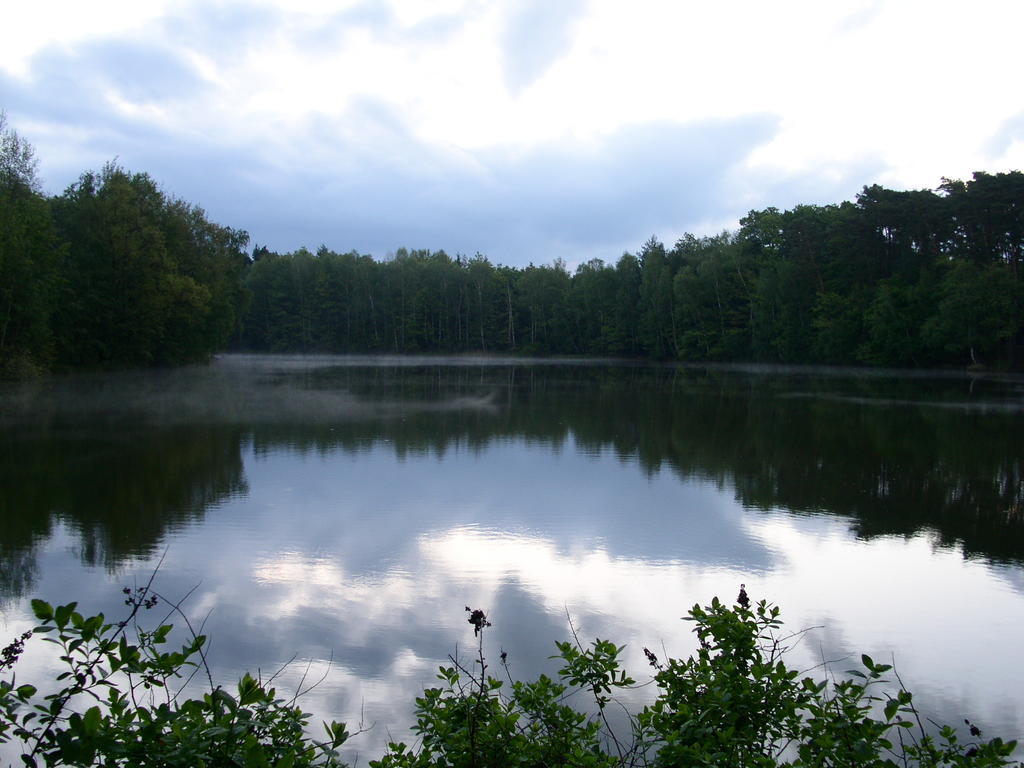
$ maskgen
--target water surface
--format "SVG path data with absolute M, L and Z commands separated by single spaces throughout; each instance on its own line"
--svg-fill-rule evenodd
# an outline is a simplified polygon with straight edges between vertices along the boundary
M 971 716 L 990 736 L 1024 737 L 1024 677 L 1019 638 L 1024 632 L 1024 379 L 827 371 L 460 359 L 225 357 L 206 368 L 60 378 L 0 388 L 0 605 L 5 636 L 30 627 L 28 599 L 79 600 L 83 610 L 120 613 L 120 586 L 144 582 L 161 556 L 160 593 L 177 598 L 192 590 L 185 608 L 212 638 L 210 659 L 216 679 L 229 682 L 246 670 L 270 673 L 295 658 L 279 680 L 283 689 L 324 677 L 302 703 L 318 715 L 373 727 L 352 743 L 363 756 L 374 757 L 389 738 L 408 736 L 412 701 L 450 654 L 473 643 L 464 606 L 482 607 L 494 622 L 487 638 L 492 658 L 507 650 L 514 675 L 553 671 L 553 641 L 568 637 L 570 619 L 583 637 L 607 637 L 624 644 L 635 678 L 646 675 L 642 648 L 683 655 L 694 647 L 682 616 L 693 603 L 734 597 L 742 581 L 753 598 L 778 602 L 791 628 L 819 626 L 793 654 L 805 668 L 829 658 L 844 670 L 863 652 L 894 662 L 927 714 L 952 723 Z M 24 674 L 52 664 L 38 649 L 29 649 Z

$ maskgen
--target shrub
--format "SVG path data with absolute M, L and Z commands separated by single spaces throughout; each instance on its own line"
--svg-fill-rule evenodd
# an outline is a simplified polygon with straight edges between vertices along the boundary
M 326 741 L 315 741 L 305 734 L 309 718 L 294 702 L 277 698 L 275 690 L 246 674 L 233 693 L 211 683 L 210 690 L 199 698 L 182 699 L 172 691 L 173 682 L 205 668 L 203 652 L 205 637 L 191 632 L 189 641 L 178 650 L 163 651 L 173 626 L 167 623 L 147 631 L 136 622 L 140 609 L 152 608 L 158 599 L 145 588 L 126 592 L 131 610 L 126 620 L 108 624 L 102 614 L 86 618 L 76 611 L 76 603 L 54 607 L 38 599 L 31 603 L 40 625 L 6 647 L 0 669 L 13 667 L 25 644 L 35 634 L 58 647 L 64 670 L 56 678 L 56 688 L 42 696 L 35 685 L 17 683 L 14 677 L 0 682 L 0 744 L 16 738 L 20 743 L 25 766 L 275 766 L 287 768 L 342 766 L 337 750 L 349 736 L 342 724 L 325 722 Z
M 910 695 L 890 666 L 862 656 L 861 667 L 840 678 L 816 680 L 788 667 L 783 656 L 798 633 L 785 634 L 778 608 L 763 602 L 751 606 L 744 591 L 732 608 L 715 598 L 708 607 L 694 606 L 687 617 L 697 635 L 698 649 L 690 658 L 661 660 L 644 648 L 653 670 L 654 700 L 627 718 L 630 734 L 617 733 L 606 713 L 617 691 L 637 684 L 620 666 L 621 647 L 600 638 L 586 647 L 577 639 L 557 644 L 558 680 L 543 675 L 531 682 L 513 680 L 501 652 L 505 681 L 489 674 L 483 638 L 490 623 L 482 610 L 469 611 L 477 644 L 473 660 L 455 658 L 437 674 L 440 682 L 416 699 L 416 744 L 391 743 L 373 768 L 512 766 L 574 766 L 592 768 L 627 766 L 876 766 L 981 767 L 1009 765 L 1016 742 L 982 741 L 980 731 L 968 722 L 972 740 L 963 744 L 952 727 L 925 728 Z M 12 675 L 0 683 L 0 743 L 17 741 L 27 766 L 341 766 L 339 750 L 349 735 L 342 723 L 324 723 L 325 740 L 314 740 L 308 733 L 309 715 L 261 681 L 246 674 L 232 693 L 213 683 L 203 655 L 205 637 L 195 633 L 178 606 L 190 634 L 179 650 L 166 651 L 171 624 L 144 629 L 137 617 L 158 600 L 148 587 L 127 592 L 128 618 L 113 624 L 100 615 L 84 618 L 73 603 L 55 607 L 36 599 L 32 606 L 41 624 L 3 649 L 0 672 Z M 44 694 L 31 684 L 17 684 L 13 670 L 26 642 L 36 636 L 57 646 L 64 668 Z M 205 670 L 210 687 L 200 698 L 184 698 L 171 687 Z M 566 701 L 578 693 L 586 694 L 590 705 L 576 709 Z

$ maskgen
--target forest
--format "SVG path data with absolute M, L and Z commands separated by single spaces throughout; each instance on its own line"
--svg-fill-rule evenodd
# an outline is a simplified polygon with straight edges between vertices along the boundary
M 43 195 L 32 146 L 0 120 L 0 375 L 19 377 L 46 370 L 172 365 L 201 361 L 224 349 L 275 352 L 389 352 L 604 356 L 667 360 L 922 367 L 1019 369 L 1024 361 L 1021 266 L 1024 249 L 1024 172 L 976 173 L 967 181 L 943 179 L 935 190 L 900 191 L 866 185 L 853 202 L 750 211 L 735 230 L 711 236 L 685 235 L 669 248 L 653 236 L 632 253 L 584 262 L 571 272 L 560 259 L 544 265 L 544 254 L 523 254 L 527 267 L 495 265 L 485 256 L 401 248 L 384 257 L 321 248 L 280 254 L 250 243 L 247 232 L 211 222 L 200 207 L 170 196 L 146 173 L 132 173 L 113 163 L 83 174 L 59 196 Z
M 97 172 L 85 172 L 59 196 L 47 197 L 42 193 L 33 147 L 5 124 L 0 112 L 0 376 L 23 377 L 47 370 L 114 368 L 171 365 L 207 360 L 213 352 L 224 348 L 239 325 L 246 300 L 245 280 L 247 233 L 212 223 L 200 207 L 169 197 L 147 173 L 131 173 L 111 162 Z

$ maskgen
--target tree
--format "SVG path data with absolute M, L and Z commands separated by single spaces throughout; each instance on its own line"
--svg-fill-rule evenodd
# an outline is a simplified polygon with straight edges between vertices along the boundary
M 20 185 L 37 194 L 41 193 L 41 184 L 38 177 L 38 163 L 33 146 L 8 125 L 7 116 L 5 110 L 0 110 L 0 181 L 5 185 Z
M 922 334 L 924 341 L 940 355 L 960 364 L 979 365 L 999 352 L 1007 340 L 1012 338 L 1016 330 L 1013 310 L 1016 298 L 1014 292 L 1017 288 L 1011 277 L 1007 265 L 997 263 L 980 266 L 972 262 L 959 262 L 950 269 L 941 283 L 936 311 L 923 325 Z
M 1024 261 L 1024 173 L 1016 171 L 1008 173 L 990 174 L 974 172 L 972 181 L 966 182 L 944 179 L 940 190 L 945 193 L 955 224 L 954 242 L 958 254 L 980 264 L 995 262 L 1008 266 L 1008 279 L 1014 284 L 1009 322 L 1013 329 L 1007 337 L 1006 357 L 1011 366 L 1017 362 L 1020 347 L 1024 342 L 1024 279 L 1021 274 Z
M 672 280 L 673 274 L 662 243 L 653 236 L 644 243 L 638 258 L 641 268 L 640 303 L 640 322 L 642 343 L 647 354 L 657 359 L 678 356 L 678 344 Z
M 8 126 L 6 114 L 0 110 L 0 375 L 18 375 L 47 366 L 52 356 L 53 344 L 50 322 L 55 306 L 59 277 L 59 267 L 64 251 L 54 228 L 48 203 L 41 193 L 33 147 Z
M 59 362 L 74 366 L 113 366 L 170 365 L 204 360 L 227 341 L 245 299 L 238 282 L 247 258 L 242 250 L 249 239 L 246 233 L 209 223 L 201 209 L 166 196 L 146 173 L 130 173 L 110 162 L 99 173 L 87 172 L 52 203 L 58 230 L 69 242 L 62 297 L 56 319 Z
M 894 278 L 880 282 L 873 299 L 864 316 L 866 339 L 857 352 L 861 361 L 874 365 L 891 366 L 917 366 L 922 364 L 924 347 L 920 335 L 922 325 L 927 316 L 927 309 L 930 303 L 925 285 L 909 285 Z
M 613 268 L 606 266 L 602 260 L 596 258 L 579 265 L 572 280 L 572 304 L 578 350 L 596 354 L 613 354 L 616 334 L 615 329 L 616 274 Z
M 557 263 L 551 266 L 535 266 L 531 264 L 519 272 L 516 293 L 519 298 L 524 319 L 520 324 L 519 339 L 525 351 L 532 353 L 547 353 L 564 351 L 572 338 L 566 315 L 571 285 L 570 278 L 562 265 Z
M 682 265 L 676 274 L 673 285 L 676 305 L 680 318 L 680 357 L 694 359 L 736 359 L 744 356 L 749 345 L 749 291 L 741 262 L 742 255 L 738 241 L 727 232 L 714 237 L 698 238 L 688 235 L 678 241 L 673 250 Z

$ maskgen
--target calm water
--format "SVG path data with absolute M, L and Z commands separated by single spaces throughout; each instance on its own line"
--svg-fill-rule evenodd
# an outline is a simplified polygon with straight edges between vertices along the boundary
M 742 581 L 753 598 L 777 602 L 792 629 L 819 625 L 793 656 L 804 667 L 865 652 L 894 663 L 928 715 L 954 723 L 969 715 L 991 736 L 1024 737 L 1024 379 L 646 366 L 378 358 L 227 357 L 206 368 L 60 379 L 0 388 L 0 627 L 7 638 L 29 628 L 28 599 L 79 600 L 83 610 L 120 614 L 122 586 L 145 581 L 163 553 L 157 588 L 168 597 L 192 592 L 185 609 L 211 634 L 214 677 L 228 683 L 246 670 L 272 672 L 294 657 L 279 686 L 292 691 L 303 676 L 324 681 L 301 701 L 318 715 L 373 727 L 351 746 L 371 758 L 390 737 L 408 737 L 412 700 L 451 653 L 473 642 L 463 606 L 484 607 L 494 623 L 487 642 L 493 658 L 504 648 L 517 676 L 552 671 L 553 642 L 569 635 L 568 616 L 582 635 L 624 641 L 635 678 L 646 675 L 642 646 L 684 655 L 694 647 L 682 617 L 693 603 L 734 597 Z M 25 679 L 52 662 L 32 647 L 23 661 Z

